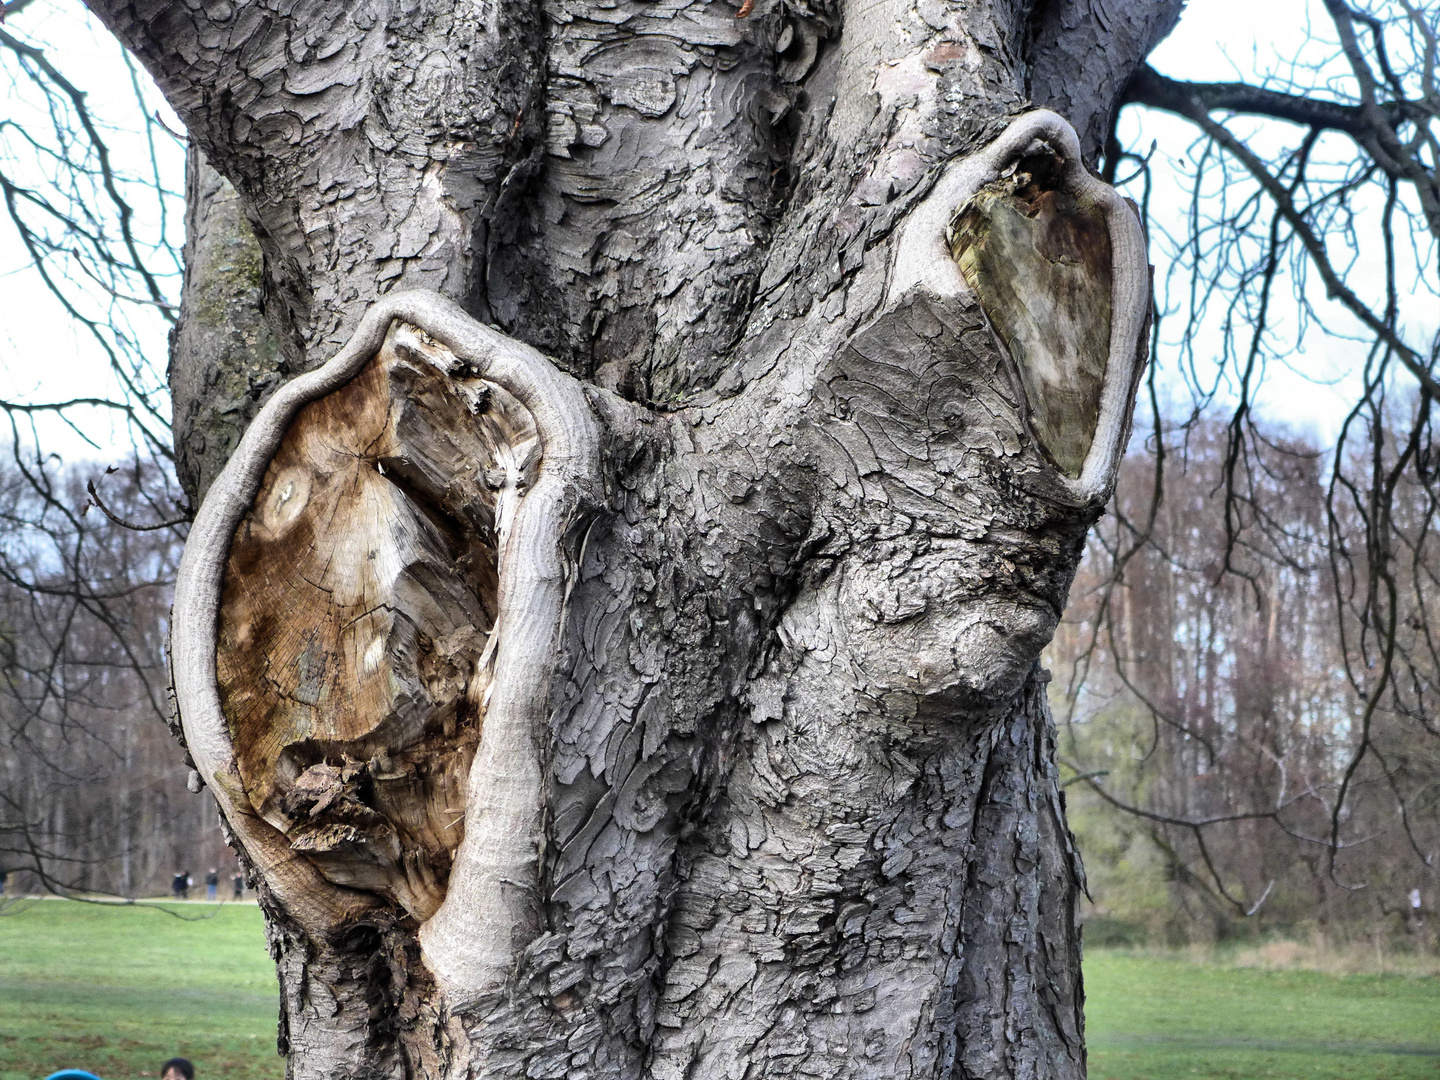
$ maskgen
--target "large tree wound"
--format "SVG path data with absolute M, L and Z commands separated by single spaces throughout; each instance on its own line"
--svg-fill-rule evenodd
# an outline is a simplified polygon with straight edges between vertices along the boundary
M 1060 185 L 1060 161 L 1045 153 L 1023 157 L 1009 174 L 983 187 L 956 214 L 946 235 L 953 256 L 990 322 L 1012 355 L 1028 404 L 1031 429 L 1047 456 L 1069 477 L 1079 479 L 1097 429 L 1111 341 L 1112 255 L 1110 228 L 1103 208 L 1076 197 Z
M 499 554 L 509 517 L 533 474 L 538 443 L 530 415 L 512 396 L 490 382 L 445 373 L 454 361 L 415 328 L 395 323 L 378 353 L 351 381 L 298 411 L 271 461 L 251 507 L 234 534 L 222 586 L 217 647 L 219 695 L 246 793 L 256 811 L 335 883 L 385 894 L 422 922 L 439 908 L 464 829 L 467 777 L 480 738 L 495 657 Z

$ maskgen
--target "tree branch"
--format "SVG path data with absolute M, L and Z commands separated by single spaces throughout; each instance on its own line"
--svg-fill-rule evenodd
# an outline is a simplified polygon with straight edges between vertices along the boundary
M 184 514 L 173 519 L 152 524 L 140 524 L 134 523 L 116 514 L 103 502 L 93 479 L 87 481 L 87 490 L 92 500 L 90 504 L 98 508 L 109 521 L 124 528 L 134 531 L 155 531 L 172 528 L 189 522 L 193 515 Z
M 1289 191 L 1250 148 L 1223 126 L 1212 119 L 1204 102 L 1194 97 L 1176 103 L 1175 111 L 1193 122 L 1244 166 L 1272 199 L 1277 209 L 1305 248 L 1326 287 L 1328 296 L 1338 300 L 1399 358 L 1428 394 L 1440 400 L 1440 384 L 1430 372 L 1425 358 L 1401 340 L 1392 327 L 1374 313 L 1342 279 L 1331 264 L 1323 241 L 1296 205 Z
M 1193 83 L 1169 79 L 1146 64 L 1127 86 L 1122 99 L 1123 104 L 1140 104 L 1170 112 L 1192 119 L 1197 106 L 1206 112 L 1223 111 L 1269 117 L 1319 129 L 1340 131 L 1359 138 L 1370 133 L 1361 107 L 1283 93 L 1241 83 Z M 1393 117 L 1399 112 L 1392 107 L 1386 114 Z

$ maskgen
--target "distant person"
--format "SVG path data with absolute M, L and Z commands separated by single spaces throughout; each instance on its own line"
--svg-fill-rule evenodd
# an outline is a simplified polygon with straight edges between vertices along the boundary
M 7 874 L 7 871 L 0 870 L 0 897 L 4 897 L 4 891 Z
M 233 900 L 240 900 L 243 898 L 244 886 L 245 884 L 243 875 L 238 871 L 233 875 Z
M 194 1080 L 195 1073 L 194 1067 L 190 1061 L 182 1057 L 177 1057 L 167 1060 L 162 1067 L 161 1080 Z
M 186 890 L 186 874 L 182 871 L 177 871 L 172 880 L 172 892 L 174 899 L 180 900 L 185 898 Z
M 214 901 L 217 899 L 219 879 L 217 868 L 211 867 L 207 874 L 205 880 L 207 900 Z
M 194 884 L 193 878 L 187 870 L 184 874 L 182 893 L 181 899 L 188 900 L 189 896 L 189 890 Z

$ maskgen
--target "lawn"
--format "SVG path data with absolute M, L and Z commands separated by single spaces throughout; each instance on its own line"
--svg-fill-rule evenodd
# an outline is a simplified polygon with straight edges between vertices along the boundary
M 1365 975 L 1335 975 L 1299 970 L 1269 971 L 1102 950 L 1088 950 L 1085 968 L 1091 1080 L 1423 1080 L 1440 1080 L 1440 979 Z
M 186 920 L 153 909 L 39 901 L 11 907 L 0 918 L 0 1080 L 36 1080 L 63 1066 L 86 1068 L 109 1080 L 155 1076 L 162 1061 L 177 1053 L 195 1060 L 198 1080 L 281 1080 L 284 1065 L 274 1052 L 276 989 L 258 910 L 252 905 L 168 905 Z M 1107 950 L 1090 950 L 1086 964 L 1091 1080 L 1440 1080 L 1440 979 L 1322 974 L 1304 971 L 1269 971 Z
M 258 909 L 252 904 L 166 904 L 183 919 L 153 908 L 45 900 L 12 905 L 0 917 L 0 1080 L 37 1080 L 63 1067 L 83 1068 L 110 1080 L 159 1076 L 159 1067 L 169 1056 L 187 1056 L 196 1063 L 198 1080 L 281 1080 L 285 1064 L 275 1051 L 277 988 Z

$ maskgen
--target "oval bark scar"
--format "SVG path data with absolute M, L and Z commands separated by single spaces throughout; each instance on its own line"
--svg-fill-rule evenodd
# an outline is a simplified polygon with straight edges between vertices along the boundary
M 1150 269 L 1137 213 L 1116 191 L 1085 171 L 1075 131 L 1062 117 L 1045 109 L 1019 115 L 990 145 L 949 163 L 898 233 L 886 291 L 893 300 L 912 288 L 941 298 L 977 293 L 996 334 L 1012 347 L 1026 395 L 1032 432 L 1055 468 L 1056 494 L 1079 503 L 1098 503 L 1109 497 L 1129 430 L 1133 392 L 1143 367 L 1151 303 Z M 1029 277 L 1043 283 L 1006 296 L 1003 281 L 1015 261 L 1030 260 Z M 1014 197 L 1033 181 L 1032 170 L 1045 178 L 1017 202 Z M 1036 295 L 1043 289 L 1058 289 L 1058 295 Z
M 1032 430 L 1043 451 L 1066 476 L 1078 480 L 1095 433 L 1110 344 L 1112 289 L 1112 253 L 1108 226 L 1103 210 L 1056 186 L 1054 157 L 1037 153 L 1022 160 L 1010 175 L 987 185 L 957 211 L 947 235 L 952 254 L 990 322 L 1012 355 L 1027 399 Z
M 501 990 L 520 947 L 534 935 L 543 825 L 541 755 L 573 552 L 585 517 L 601 504 L 598 424 L 579 385 L 535 350 L 483 325 L 439 293 L 394 292 L 371 305 L 348 343 L 324 365 L 287 383 L 261 407 L 195 516 L 176 579 L 170 650 L 175 700 L 192 760 L 277 903 L 317 941 L 395 901 L 419 921 L 420 955 L 455 1004 Z M 395 511 L 385 528 L 331 529 L 345 513 Z M 392 347 L 405 363 L 373 362 Z M 333 559 L 321 554 L 320 536 L 334 540 Z M 373 383 L 374 398 L 350 400 Z
M 483 703 L 492 675 L 488 647 L 498 605 L 498 518 L 503 492 L 477 479 L 535 443 L 534 422 L 509 393 L 474 379 L 454 380 L 418 356 L 414 331 L 396 323 L 378 354 L 350 382 L 301 409 L 282 438 L 255 500 L 258 508 L 242 520 L 232 541 L 221 596 L 217 667 L 221 697 L 245 790 L 256 810 L 334 883 L 382 893 L 423 923 L 439 908 L 464 828 L 455 815 L 466 804 L 466 778 L 482 731 Z

